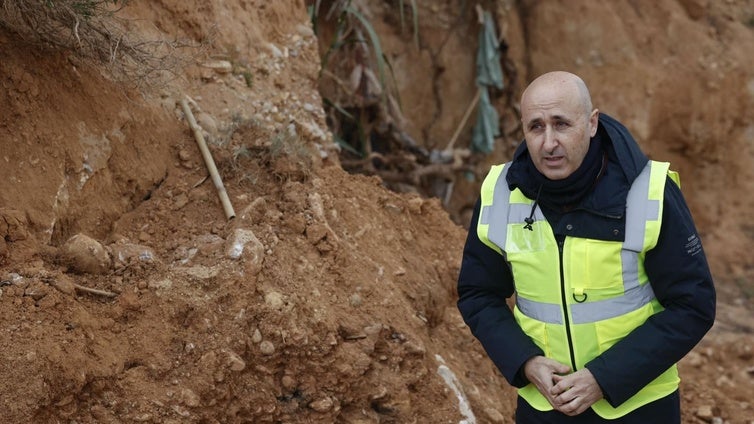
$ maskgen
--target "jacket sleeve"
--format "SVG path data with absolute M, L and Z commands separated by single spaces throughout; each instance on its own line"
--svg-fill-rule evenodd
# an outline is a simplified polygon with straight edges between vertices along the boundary
M 520 388 L 529 383 L 519 370 L 530 357 L 544 354 L 521 329 L 515 320 L 512 312 L 506 301 L 515 292 L 511 271 L 504 257 L 486 245 L 478 238 L 476 227 L 481 203 L 477 201 L 473 214 L 464 250 L 458 282 L 458 307 L 463 318 L 474 336 L 478 339 L 490 358 L 510 384 Z
M 654 315 L 619 342 L 586 365 L 601 387 L 607 401 L 614 406 L 618 406 L 686 355 L 702 338 L 714 323 L 716 294 L 704 251 L 689 210 L 678 186 L 668 179 L 665 186 L 662 226 L 657 245 L 646 254 L 644 265 L 654 292 L 664 310 Z

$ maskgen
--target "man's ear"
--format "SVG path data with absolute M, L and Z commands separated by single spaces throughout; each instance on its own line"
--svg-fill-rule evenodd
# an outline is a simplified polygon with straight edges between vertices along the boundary
M 589 116 L 590 133 L 590 137 L 594 137 L 596 133 L 598 128 L 599 116 L 599 111 L 596 107 L 591 113 L 590 118 Z

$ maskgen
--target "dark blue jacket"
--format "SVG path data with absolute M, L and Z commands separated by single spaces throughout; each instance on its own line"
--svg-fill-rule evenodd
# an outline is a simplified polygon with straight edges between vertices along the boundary
M 617 407 L 688 353 L 712 326 L 715 314 L 715 291 L 705 255 L 689 210 L 678 186 L 669 180 L 665 185 L 662 225 L 657 246 L 646 253 L 644 265 L 655 295 L 665 309 L 654 315 L 625 338 L 586 365 L 599 384 L 607 401 Z M 522 387 L 529 383 L 523 373 L 523 365 L 530 357 L 544 354 L 517 324 L 505 300 L 514 294 L 515 286 L 509 266 L 504 258 L 479 240 L 476 229 L 480 206 L 478 200 L 471 220 L 458 281 L 458 307 L 465 321 L 497 367 L 513 386 Z M 600 114 L 598 131 L 609 152 L 608 171 L 577 208 L 558 217 L 558 223 L 553 229 L 556 237 L 573 236 L 616 241 L 616 228 L 625 229 L 625 205 L 628 189 L 648 160 L 626 128 L 608 115 Z M 513 160 L 527 160 L 525 142 L 521 144 Z M 617 237 L 622 241 L 625 233 L 620 230 Z

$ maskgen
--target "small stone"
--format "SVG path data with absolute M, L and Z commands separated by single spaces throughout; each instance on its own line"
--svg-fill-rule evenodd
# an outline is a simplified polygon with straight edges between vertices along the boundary
M 328 411 L 333 408 L 334 402 L 330 397 L 326 396 L 325 397 L 315 401 L 311 402 L 308 406 L 312 409 L 318 412 L 323 413 Z
M 246 362 L 237 354 L 233 352 L 227 352 L 228 356 L 227 360 L 227 364 L 232 371 L 236 372 L 240 372 L 246 368 Z
M 251 339 L 254 344 L 257 344 L 261 342 L 262 340 L 262 335 L 259 329 L 257 328 L 255 328 L 252 334 L 252 339 Z
M 237 215 L 237 219 L 244 221 L 248 224 L 254 224 L 259 222 L 264 215 L 264 213 L 267 209 L 267 203 L 264 197 L 258 197 L 242 210 L 241 213 Z
M 191 153 L 187 150 L 185 149 L 181 149 L 178 154 L 180 160 L 183 161 L 187 161 L 191 159 Z
M 109 419 L 110 415 L 108 411 L 104 406 L 100 405 L 94 405 L 90 407 L 89 411 L 94 419 L 99 422 L 113 421 Z
M 273 343 L 269 341 L 265 340 L 260 343 L 260 351 L 263 355 L 268 356 L 269 356 L 275 353 L 275 348 Z
M 383 399 L 387 396 L 388 392 L 387 388 L 383 386 L 379 386 L 374 393 L 370 394 L 369 396 L 369 400 L 372 401 Z
M 364 332 L 369 335 L 373 335 L 381 333 L 380 332 L 383 328 L 382 324 L 372 324 L 374 325 L 365 326 L 364 328 Z
M 201 405 L 201 400 L 199 396 L 195 392 L 188 388 L 182 388 L 180 392 L 180 396 L 181 402 L 185 405 L 189 407 L 197 407 Z
M 281 380 L 282 387 L 287 390 L 290 391 L 294 390 L 297 386 L 297 384 L 295 380 L 292 376 L 288 375 L 284 375 Z
M 226 243 L 226 255 L 232 259 L 246 258 L 246 269 L 253 275 L 258 274 L 261 270 L 264 257 L 264 246 L 251 230 L 237 228 L 228 239 Z
M 271 308 L 279 310 L 284 306 L 285 302 L 282 294 L 274 291 L 266 294 L 264 298 L 266 304 L 270 306 Z
M 282 51 L 275 45 L 272 43 L 267 43 L 267 47 L 268 49 L 275 58 L 282 58 L 284 55 Z
M 132 291 L 127 291 L 118 296 L 117 302 L 124 310 L 129 311 L 137 311 L 141 310 L 142 306 L 138 295 Z
M 405 352 L 409 355 L 423 357 L 426 355 L 426 348 L 420 343 L 412 341 L 407 341 L 404 345 Z
M 351 306 L 356 307 L 361 306 L 363 302 L 362 297 L 358 294 L 357 293 L 350 296 L 349 301 L 351 305 Z
M 109 270 L 111 266 L 111 259 L 109 254 L 102 244 L 88 236 L 81 234 L 77 234 L 69 238 L 60 250 L 60 261 L 74 272 L 96 274 L 103 274 Z
M 724 375 L 722 375 L 716 379 L 715 383 L 717 387 L 727 386 L 728 387 L 735 387 L 735 385 L 728 376 Z
M 65 294 L 69 295 L 73 295 L 75 292 L 75 288 L 74 284 L 68 277 L 64 275 L 59 275 L 61 276 L 56 277 L 52 284 L 56 289 Z
M 403 208 L 399 206 L 392 203 L 385 203 L 383 207 L 393 214 L 397 215 L 401 214 L 403 212 Z
M 211 61 L 203 62 L 202 66 L 208 68 L 212 69 L 216 72 L 221 74 L 230 73 L 232 70 L 232 66 L 231 62 L 224 60 L 213 60 Z
M 182 193 L 174 197 L 173 211 L 174 210 L 179 210 L 186 206 L 189 202 L 189 198 L 187 194 L 186 193 Z
M 218 127 L 215 119 L 210 115 L 204 112 L 197 113 L 196 119 L 197 123 L 201 126 L 201 128 L 209 134 L 214 137 L 218 134 Z
M 127 265 L 134 261 L 145 263 L 156 261 L 157 257 L 153 249 L 147 246 L 143 245 L 124 242 L 119 242 L 108 245 L 108 247 L 112 253 L 113 261 L 117 264 Z
M 328 230 L 326 226 L 322 224 L 312 224 L 306 228 L 306 237 L 312 244 L 316 244 L 320 241 L 326 238 L 328 233 Z
M 310 37 L 314 36 L 314 32 L 312 28 L 310 26 L 303 24 L 298 24 L 297 26 L 296 24 L 296 29 L 299 34 L 304 37 Z
M 411 213 L 416 215 L 420 215 L 422 212 L 422 207 L 424 203 L 424 199 L 417 197 L 413 198 L 408 201 L 408 208 Z
M 712 419 L 715 415 L 714 411 L 713 406 L 709 405 L 701 405 L 696 409 L 695 414 L 697 417 L 707 422 L 711 422 Z
M 365 338 L 368 336 L 360 330 L 345 324 L 341 324 L 338 328 L 338 335 L 345 340 L 356 340 Z

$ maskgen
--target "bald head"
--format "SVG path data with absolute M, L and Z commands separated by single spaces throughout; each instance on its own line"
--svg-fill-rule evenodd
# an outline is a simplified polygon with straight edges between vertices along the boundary
M 592 103 L 589 91 L 584 81 L 578 75 L 563 71 L 554 71 L 542 75 L 536 78 L 525 90 L 522 95 L 521 102 L 522 106 L 531 98 L 543 93 L 561 93 L 579 104 L 587 115 L 592 112 Z

